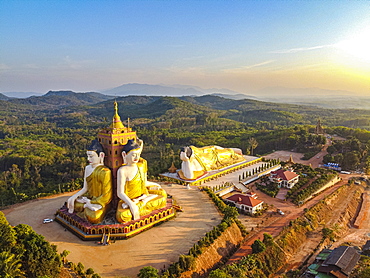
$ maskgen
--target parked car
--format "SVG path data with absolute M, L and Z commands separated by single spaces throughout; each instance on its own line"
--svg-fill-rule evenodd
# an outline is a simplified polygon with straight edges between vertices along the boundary
M 284 215 L 285 213 L 279 209 L 277 209 L 277 211 L 280 215 Z
M 43 221 L 44 224 L 53 222 L 53 219 L 47 218 L 46 217 Z

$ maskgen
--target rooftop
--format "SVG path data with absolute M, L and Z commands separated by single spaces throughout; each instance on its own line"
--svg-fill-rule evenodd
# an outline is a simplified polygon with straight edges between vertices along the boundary
M 258 200 L 250 196 L 249 196 L 242 194 L 235 194 L 225 199 L 235 202 L 233 203 L 235 203 L 247 205 L 247 206 L 254 207 L 264 202 L 259 200 Z

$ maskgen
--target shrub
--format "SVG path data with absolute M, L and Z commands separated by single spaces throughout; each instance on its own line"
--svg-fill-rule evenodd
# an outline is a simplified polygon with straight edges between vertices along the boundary
M 257 240 L 256 239 L 252 245 L 251 244 L 252 250 L 252 251 L 255 255 L 255 253 L 260 253 L 266 250 L 266 246 L 263 242 L 258 239 Z

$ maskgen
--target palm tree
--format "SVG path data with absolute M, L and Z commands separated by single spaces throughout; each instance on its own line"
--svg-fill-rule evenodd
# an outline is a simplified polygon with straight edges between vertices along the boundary
M 23 278 L 25 277 L 24 273 L 21 269 L 22 265 L 20 259 L 16 255 L 6 251 L 0 253 L 0 277 L 9 278 Z
M 60 256 L 64 264 L 66 263 L 66 258 L 70 253 L 71 252 L 67 250 L 63 250 L 60 254 Z
M 253 137 L 249 138 L 248 142 L 250 146 L 251 150 L 251 155 L 253 155 L 253 151 L 258 145 L 258 144 L 257 140 Z

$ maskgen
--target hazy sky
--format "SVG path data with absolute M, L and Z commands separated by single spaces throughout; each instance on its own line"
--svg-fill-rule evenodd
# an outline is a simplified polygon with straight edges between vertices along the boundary
M 115 87 L 126 83 L 175 84 L 197 85 L 206 88 L 226 88 L 245 93 L 249 93 L 267 87 L 282 86 L 292 88 L 306 88 L 313 87 L 336 90 L 346 90 L 361 94 L 370 94 L 370 1 L 220 1 L 132 1 L 108 0 L 30 1 L 0 0 L 0 92 L 25 91 L 45 93 L 49 90 L 97 91 Z

